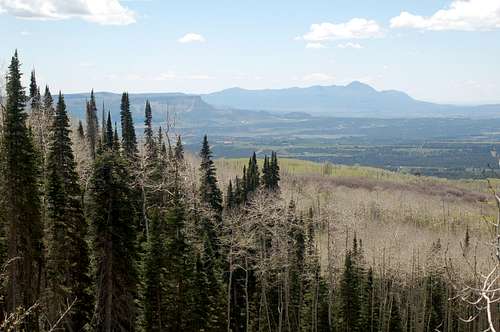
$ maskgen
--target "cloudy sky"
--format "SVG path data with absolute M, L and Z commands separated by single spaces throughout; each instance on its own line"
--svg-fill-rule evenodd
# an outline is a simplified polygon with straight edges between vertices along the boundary
M 247 88 L 277 88 L 295 86 L 342 84 L 357 80 L 368 83 L 378 89 L 397 89 L 423 100 L 460 103 L 500 102 L 500 0 L 239 0 L 181 0 L 0 0 L 0 62 L 5 66 L 15 48 L 19 50 L 25 72 L 35 67 L 40 81 L 65 92 L 87 91 L 93 88 L 99 91 L 161 92 L 170 91 L 201 93 L 237 86 Z

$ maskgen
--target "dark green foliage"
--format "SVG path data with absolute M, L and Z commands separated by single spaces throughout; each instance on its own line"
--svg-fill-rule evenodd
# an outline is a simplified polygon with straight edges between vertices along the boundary
M 146 153 L 146 157 L 148 161 L 155 160 L 158 149 L 154 137 L 152 125 L 152 110 L 149 101 L 146 101 L 145 110 L 145 122 L 144 137 L 145 141 L 144 146 Z
M 173 196 L 172 207 L 167 211 L 166 220 L 166 238 L 165 251 L 166 255 L 165 276 L 165 306 L 166 322 L 165 331 L 194 331 L 193 324 L 197 324 L 193 316 L 195 303 L 202 300 L 193 296 L 193 292 L 204 292 L 208 290 L 204 289 L 197 289 L 193 284 L 194 277 L 195 273 L 194 268 L 194 256 L 193 249 L 187 239 L 185 234 L 186 212 L 179 189 L 178 187 Z
M 120 151 L 120 141 L 118 133 L 116 121 L 115 124 L 113 138 L 113 147 L 112 145 L 113 150 L 118 151 Z
M 48 86 L 46 86 L 45 89 L 43 100 L 43 105 L 45 110 L 51 112 L 53 109 L 53 99 L 50 90 Z
M 137 153 L 137 144 L 135 131 L 133 121 L 132 115 L 130 110 L 130 106 L 129 95 L 125 91 L 122 95 L 120 110 L 122 134 L 122 146 L 125 156 L 130 159 L 130 158 L 134 159 Z
M 260 182 L 260 178 L 257 161 L 255 151 L 252 156 L 249 160 L 248 167 L 246 170 L 246 178 L 245 189 L 247 193 L 247 195 L 254 192 L 259 188 Z
M 217 213 L 221 213 L 222 209 L 222 194 L 218 186 L 216 175 L 216 171 L 214 163 L 212 159 L 212 153 L 208 141 L 206 134 L 203 139 L 202 148 L 200 152 L 201 161 L 200 168 L 201 178 L 201 182 L 199 190 L 201 196 L 202 202 L 206 203 L 211 208 Z
M 40 91 L 37 85 L 36 80 L 35 70 L 32 70 L 31 74 L 29 92 L 29 97 L 31 105 L 31 109 L 34 110 L 39 110 L 41 106 L 41 98 Z
M 219 232 L 218 228 L 222 225 L 222 193 L 219 188 L 216 176 L 216 171 L 207 137 L 205 134 L 200 152 L 201 162 L 200 168 L 201 180 L 199 191 L 201 200 L 212 212 L 202 216 L 200 222 L 199 238 L 201 242 L 203 249 L 200 259 L 201 263 L 200 268 L 204 275 L 203 279 L 206 284 L 202 292 L 211 291 L 206 294 L 207 298 L 207 303 L 199 303 L 204 307 L 198 311 L 206 313 L 202 320 L 206 321 L 204 328 L 210 330 L 217 331 L 223 324 L 220 317 L 223 313 L 223 309 L 221 305 L 222 300 L 222 289 L 220 265 L 220 245 Z
M 117 151 L 105 149 L 96 159 L 92 176 L 90 180 L 88 196 L 88 213 L 92 228 L 92 244 L 95 263 L 95 271 L 96 307 L 94 323 L 96 331 L 135 331 L 136 307 L 135 303 L 138 279 L 135 265 L 136 259 L 136 220 L 134 220 L 135 213 L 132 202 L 132 191 L 130 187 L 130 177 L 127 170 L 126 163 Z
M 183 161 L 184 159 L 184 148 L 182 142 L 180 134 L 177 138 L 176 147 L 175 145 L 174 153 L 175 159 L 178 161 Z
M 360 322 L 360 329 L 363 331 L 368 331 L 375 332 L 379 330 L 379 315 L 380 305 L 378 295 L 376 292 L 374 276 L 373 269 L 370 267 L 368 270 L 361 295 L 362 303 Z
M 69 121 L 63 96 L 59 93 L 59 100 L 57 104 L 47 162 L 48 175 L 47 180 L 47 202 L 48 218 L 46 228 L 46 262 L 47 302 L 48 316 L 51 322 L 57 321 L 61 312 L 65 311 L 68 304 L 76 300 L 73 309 L 66 317 L 62 325 L 71 330 L 80 331 L 90 322 L 92 307 L 92 296 L 90 295 L 89 256 L 87 244 L 85 238 L 87 234 L 87 226 L 81 204 L 81 192 L 78 182 L 78 177 L 70 139 Z
M 42 227 L 40 209 L 39 176 L 38 158 L 31 135 L 26 126 L 26 114 L 24 110 L 26 103 L 26 97 L 24 89 L 21 84 L 21 76 L 19 59 L 16 51 L 11 61 L 8 71 L 6 89 L 7 100 L 4 111 L 4 124 L 2 144 L 3 182 L 2 196 L 4 196 L 2 211 L 4 216 L 7 238 L 7 258 L 15 260 L 8 265 L 8 273 L 6 303 L 8 312 L 14 312 L 18 306 L 30 307 L 38 299 L 40 287 L 42 260 Z M 36 315 L 31 315 L 26 321 L 24 328 L 30 331 L 37 331 Z
M 161 218 L 159 213 L 156 211 L 152 213 L 150 221 L 150 236 L 148 241 L 142 269 L 142 278 L 143 282 L 142 291 L 143 315 L 143 326 L 146 331 L 164 331 L 167 325 L 165 307 L 168 296 L 165 292 L 165 280 L 166 254 L 165 223 Z
M 96 103 L 93 90 L 92 89 L 90 100 L 86 105 L 86 130 L 87 128 L 86 136 L 88 141 L 88 145 L 90 152 L 91 158 L 95 159 L 98 142 L 99 132 L 98 134 L 99 129 L 97 111 Z
M 272 152 L 271 157 L 271 159 L 269 163 L 270 173 L 270 189 L 275 190 L 275 191 L 279 190 L 280 172 L 280 170 L 278 162 L 277 154 L 276 152 Z
M 236 205 L 236 200 L 235 193 L 233 189 L 232 181 L 230 179 L 227 190 L 225 203 L 226 207 L 226 208 L 231 209 L 235 207 Z
M 395 296 L 393 294 L 391 301 L 389 320 L 388 327 L 389 327 L 389 331 L 394 332 L 404 332 L 403 328 L 402 319 L 400 313 L 399 304 Z M 432 330 L 428 330 L 431 331 L 435 331 L 433 328 Z
M 80 119 L 78 123 L 78 128 L 77 130 L 79 139 L 83 139 L 82 140 L 85 138 L 85 134 L 82 122 L 81 121 Z
M 342 321 L 341 325 L 345 331 L 361 331 L 360 327 L 361 315 L 361 281 L 358 264 L 357 244 L 355 239 L 352 251 L 348 250 L 346 253 L 344 265 L 344 270 L 342 276 L 340 288 L 341 304 L 341 313 Z

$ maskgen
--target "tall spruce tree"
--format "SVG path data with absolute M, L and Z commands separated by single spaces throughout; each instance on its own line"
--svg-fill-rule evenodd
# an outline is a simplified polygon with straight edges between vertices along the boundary
M 167 244 L 165 236 L 165 223 L 162 219 L 158 210 L 153 210 L 150 220 L 150 236 L 147 243 L 147 246 L 142 268 L 142 303 L 143 311 L 142 324 L 145 331 L 165 331 L 168 325 L 167 316 L 167 302 L 169 294 L 166 294 L 165 273 L 166 264 Z
M 98 144 L 99 132 L 98 134 L 99 129 L 97 112 L 97 108 L 93 89 L 91 92 L 90 101 L 87 102 L 86 107 L 86 128 L 87 130 L 86 135 L 88 142 L 91 157 L 94 159 L 96 158 L 96 152 Z
M 165 331 L 198 331 L 193 327 L 195 318 L 193 316 L 195 304 L 200 300 L 194 297 L 194 291 L 209 291 L 207 290 L 197 290 L 194 286 L 194 251 L 186 236 L 186 214 L 184 202 L 180 186 L 180 175 L 175 171 L 172 201 L 166 215 L 165 248 L 166 259 L 165 268 L 165 304 L 164 308 L 165 316 Z
M 94 330 L 103 331 L 135 331 L 136 313 L 137 284 L 138 278 L 136 268 L 136 224 L 134 206 L 132 202 L 132 191 L 130 187 L 130 178 L 125 161 L 118 152 L 109 147 L 109 143 L 97 157 L 95 162 L 88 195 L 88 213 L 92 227 L 93 254 L 95 258 L 96 302 Z
M 43 105 L 46 112 L 53 113 L 53 98 L 50 91 L 49 87 L 46 84 L 45 89 L 45 90 L 43 98 Z
M 246 170 L 247 171 L 246 180 L 246 190 L 248 194 L 251 193 L 255 192 L 259 187 L 260 183 L 260 178 L 257 161 L 256 155 L 255 151 L 252 156 L 249 160 L 248 167 Z
M 269 164 L 270 172 L 270 181 L 271 189 L 276 191 L 279 190 L 280 172 L 279 164 L 278 163 L 277 153 L 273 151 L 271 155 L 271 159 Z
M 36 82 L 36 77 L 35 70 L 32 70 L 30 80 L 29 95 L 31 107 L 32 111 L 40 110 L 41 106 L 41 98 L 40 91 Z
M 213 215 L 205 215 L 201 218 L 200 241 L 203 247 L 201 259 L 201 265 L 206 285 L 203 291 L 208 292 L 206 306 L 203 301 L 198 304 L 203 307 L 198 311 L 205 313 L 205 317 L 201 320 L 207 324 L 202 328 L 205 330 L 216 331 L 223 326 L 222 318 L 223 314 L 222 301 L 222 277 L 220 257 L 221 258 L 219 233 L 218 229 L 222 223 L 222 193 L 218 186 L 218 182 L 216 176 L 216 171 L 207 137 L 205 134 L 200 152 L 201 162 L 200 168 L 201 178 L 199 193 L 201 197 L 201 201 L 213 211 Z
M 200 168 L 201 178 L 201 182 L 199 190 L 201 197 L 202 201 L 212 208 L 216 213 L 220 213 L 222 210 L 222 194 L 218 186 L 218 182 L 216 176 L 216 169 L 214 163 L 212 159 L 212 153 L 209 145 L 207 136 L 205 135 L 203 139 L 202 147 L 200 153 L 201 161 Z
M 40 209 L 39 172 L 38 158 L 31 135 L 26 125 L 27 114 L 25 113 L 26 99 L 25 91 L 21 83 L 20 62 L 16 51 L 9 65 L 6 86 L 6 92 L 7 100 L 4 112 L 3 146 L 2 157 L 4 162 L 3 177 L 4 189 L 2 194 L 4 198 L 3 212 L 6 224 L 7 244 L 7 258 L 9 259 L 6 301 L 7 312 L 14 313 L 19 306 L 30 308 L 38 299 L 40 291 L 42 260 L 42 226 Z M 22 329 L 29 331 L 38 331 L 37 317 L 36 313 L 27 317 Z
M 70 313 L 65 316 L 61 325 L 71 331 L 82 331 L 90 321 L 92 308 L 92 296 L 90 295 L 89 254 L 86 241 L 87 227 L 81 204 L 81 192 L 78 182 L 78 177 L 70 136 L 70 125 L 63 96 L 60 92 L 52 130 L 52 134 L 47 162 L 47 202 L 48 218 L 46 228 L 46 252 L 47 312 L 50 323 L 56 322 L 69 303 L 76 301 Z
M 155 141 L 154 136 L 152 125 L 152 112 L 151 105 L 147 99 L 145 107 L 145 120 L 144 125 L 145 123 L 144 136 L 145 140 L 144 145 L 146 153 L 146 157 L 148 161 L 152 161 L 156 159 L 157 153 L 157 145 Z
M 135 130 L 132 115 L 130 110 L 130 106 L 129 95 L 125 91 L 122 95 L 121 102 L 120 110 L 122 134 L 122 145 L 125 156 L 129 159 L 134 159 L 137 153 L 137 144 Z
M 174 155 L 177 161 L 183 161 L 184 159 L 184 149 L 181 137 L 182 136 L 178 135 L 174 151 Z

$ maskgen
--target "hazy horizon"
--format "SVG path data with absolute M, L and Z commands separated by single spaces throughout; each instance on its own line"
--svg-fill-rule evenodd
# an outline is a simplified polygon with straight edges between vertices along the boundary
M 356 2 L 320 0 L 313 3 L 278 1 L 269 2 L 259 1 L 249 4 L 224 1 L 208 3 L 194 0 L 170 3 L 156 0 L 107 0 L 103 1 L 81 0 L 62 1 L 50 0 L 37 1 L 29 0 L 15 1 L 0 0 L 0 26 L 3 32 L 1 63 L 8 63 L 15 48 L 19 50 L 25 73 L 35 67 L 40 82 L 67 93 L 81 92 L 93 89 L 97 91 L 164 92 L 176 91 L 195 94 L 202 94 L 234 87 L 249 89 L 285 88 L 294 86 L 303 87 L 314 85 L 343 85 L 355 80 L 367 83 L 379 90 L 400 90 L 419 100 L 458 104 L 478 104 L 500 102 L 500 65 L 497 60 L 500 53 L 500 0 L 427 0 L 411 3 L 392 0 Z

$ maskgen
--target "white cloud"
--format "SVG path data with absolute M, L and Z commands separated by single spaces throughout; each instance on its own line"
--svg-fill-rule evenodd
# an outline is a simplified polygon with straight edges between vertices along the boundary
M 348 42 L 343 44 L 338 44 L 337 47 L 340 48 L 344 49 L 349 48 L 357 49 L 361 49 L 364 47 L 358 43 Z
M 398 16 L 391 19 L 391 28 L 412 28 L 424 30 L 432 30 L 436 31 L 449 30 L 467 31 L 488 30 L 500 28 L 500 0 L 453 0 L 447 8 L 438 11 L 429 17 L 415 15 L 405 11 Z
M 311 73 L 313 74 L 304 75 L 306 76 L 302 77 L 302 81 L 311 83 L 312 82 L 333 82 L 335 79 L 335 77 L 331 75 L 324 73 Z
M 327 47 L 324 44 L 320 43 L 307 43 L 306 46 L 306 48 L 311 49 L 322 49 Z
M 201 42 L 205 42 L 207 40 L 201 34 L 193 33 L 188 33 L 178 39 L 178 42 L 183 43 Z
M 0 0 L 0 12 L 8 13 L 19 18 L 43 20 L 61 20 L 75 18 L 80 18 L 87 21 L 105 25 L 127 25 L 136 22 L 135 13 L 127 8 L 121 5 L 119 0 Z
M 382 35 L 382 29 L 376 21 L 362 18 L 354 18 L 345 23 L 333 24 L 335 23 L 328 23 L 312 24 L 309 32 L 302 36 L 302 39 L 311 42 L 319 42 L 332 40 L 351 39 L 360 39 L 377 37 Z
M 29 36 L 32 34 L 28 31 L 22 31 L 19 33 L 23 36 Z

